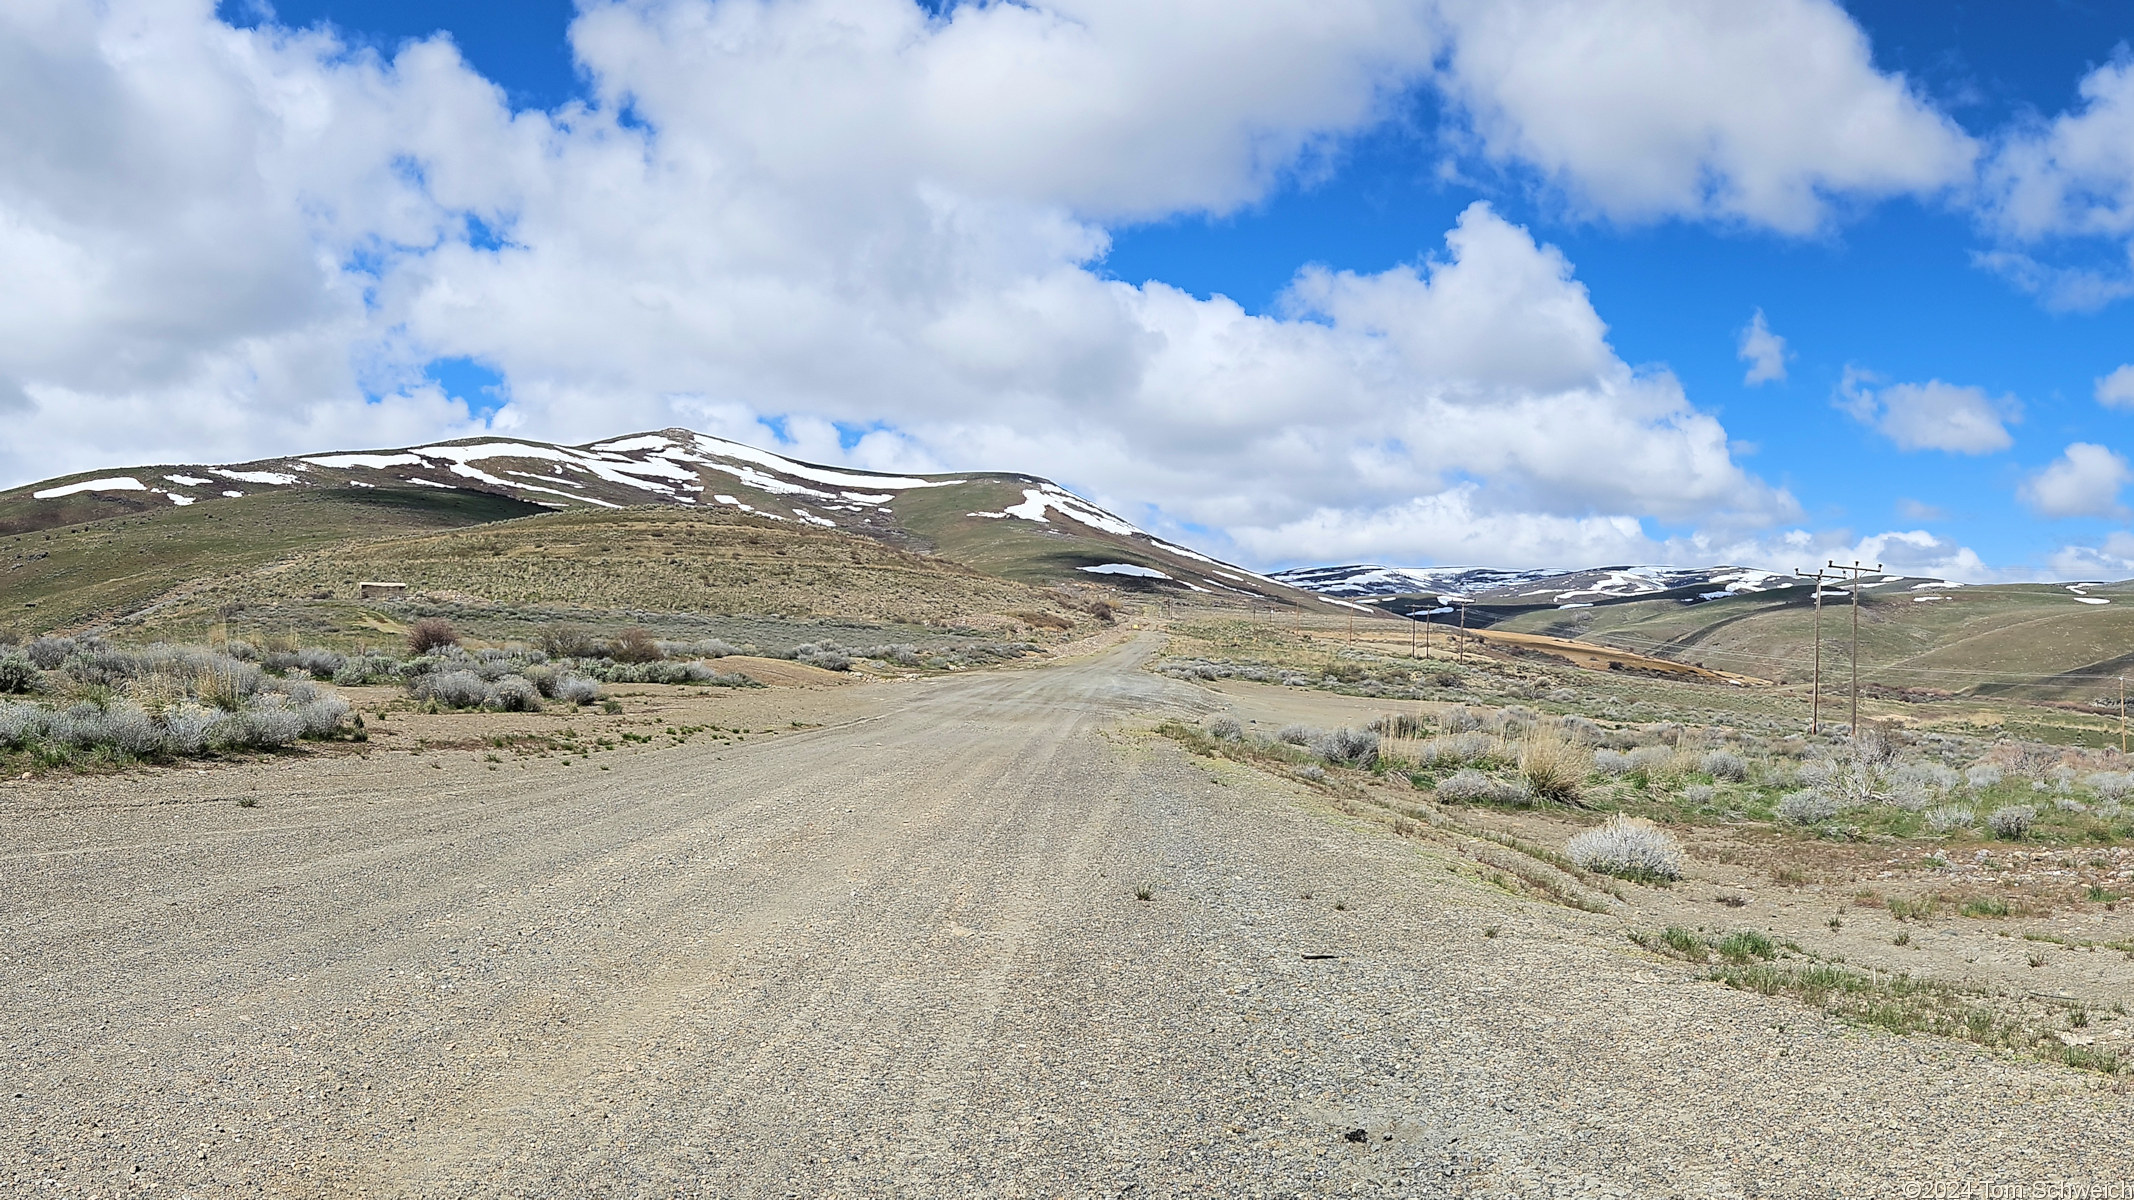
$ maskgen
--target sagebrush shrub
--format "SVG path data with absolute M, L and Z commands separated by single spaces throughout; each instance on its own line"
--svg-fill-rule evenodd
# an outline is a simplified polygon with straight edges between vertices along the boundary
M 1244 735 L 1244 726 L 1235 716 L 1220 715 L 1210 719 L 1205 726 L 1209 735 L 1218 740 L 1232 742 L 1242 741 Z
M 414 690 L 417 696 L 453 708 L 479 708 L 489 699 L 489 685 L 472 671 L 459 670 L 431 674 L 419 680 Z
M 1629 755 L 1619 750 L 1601 748 L 1594 751 L 1594 770 L 1600 774 L 1621 775 L 1632 773 L 1633 768 Z
M 1746 780 L 1748 776 L 1748 763 L 1739 754 L 1725 749 L 1715 749 L 1705 752 L 1700 761 L 1701 771 L 1717 780 L 1737 782 Z
M 851 657 L 841 649 L 829 644 L 817 645 L 805 645 L 795 648 L 794 659 L 801 664 L 832 671 L 848 671 L 851 665 Z
M 1986 816 L 1987 827 L 1997 837 L 2007 840 L 2021 840 L 2036 821 L 2037 813 L 2033 807 L 2025 805 L 2008 805 L 1996 809 Z
M 601 688 L 596 680 L 577 675 L 563 675 L 556 679 L 553 695 L 558 700 L 576 705 L 582 705 L 594 702 L 601 698 Z
M 1781 819 L 1796 825 L 1807 826 L 1829 820 L 1838 814 L 1841 807 L 1835 798 L 1813 788 L 1789 793 L 1782 797 L 1777 807 L 1777 814 Z
M 1290 724 L 1282 727 L 1276 734 L 1277 741 L 1287 744 L 1305 747 L 1319 732 L 1311 727 L 1300 724 Z
M 1648 822 L 1616 815 L 1603 826 L 1574 835 L 1566 844 L 1565 855 L 1575 864 L 1585 869 L 1637 881 L 1669 881 L 1682 878 L 1685 857 L 1679 845 L 1666 833 Z
M 1381 742 L 1378 734 L 1370 731 L 1344 727 L 1323 733 L 1309 741 L 1307 748 L 1329 762 L 1355 767 L 1369 768 L 1377 763 Z
M 2085 782 L 2099 796 L 2107 800 L 2117 801 L 2126 798 L 2129 793 L 2134 791 L 2134 773 L 2124 772 L 2097 772 L 2088 776 Z M 5 690 L 4 679 L 0 679 L 0 690 Z
M 0 693 L 27 693 L 36 687 L 41 677 L 40 671 L 27 654 L 16 650 L 0 651 Z
M 539 712 L 542 708 L 540 696 L 537 688 L 525 678 L 515 675 L 508 675 L 496 682 L 491 688 L 487 699 L 489 706 L 501 711 L 520 712 Z
M 1472 803 L 1521 804 L 1529 802 L 1529 796 L 1520 785 L 1496 779 L 1472 768 L 1460 770 L 1438 783 L 1433 790 L 1438 800 L 1445 803 L 1467 804 Z
M 1966 784 L 1975 790 L 1985 790 L 1998 784 L 2004 779 L 2004 773 L 1999 766 L 1985 763 L 1976 763 L 1966 769 L 1963 773 Z
M 1498 745 L 1493 737 L 1478 730 L 1470 731 L 1429 739 L 1417 751 L 1418 762 L 1426 766 L 1455 765 L 1489 759 L 1495 755 Z
M 317 648 L 308 648 L 297 651 L 294 666 L 317 679 L 332 679 L 343 669 L 347 662 L 346 657 L 333 651 Z
M 1659 745 L 1648 745 L 1634 748 L 1626 755 L 1630 772 L 1651 779 L 1668 773 L 1673 764 L 1674 752 L 1670 747 Z
M 23 646 L 23 652 L 42 670 L 55 670 L 70 656 L 81 648 L 81 644 L 71 637 L 40 636 Z

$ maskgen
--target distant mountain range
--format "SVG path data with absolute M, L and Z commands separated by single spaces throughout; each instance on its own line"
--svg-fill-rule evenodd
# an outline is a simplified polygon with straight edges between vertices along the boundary
M 1695 602 L 1807 585 L 1811 581 L 1796 575 L 1729 565 L 1707 567 L 1615 566 L 1575 570 L 1551 569 L 1510 570 L 1484 567 L 1394 567 L 1360 564 L 1340 566 L 1297 568 L 1272 574 L 1271 578 L 1327 596 L 1369 601 L 1400 597 L 1497 607 L 1576 606 L 1673 594 L 1683 600 Z M 1896 584 L 1941 588 L 1962 586 L 1915 576 L 1867 576 L 1864 585 L 1883 588 Z
M 933 552 L 994 576 L 1030 583 L 1099 582 L 1135 590 L 1197 593 L 1211 598 L 1354 607 L 1353 603 L 1288 585 L 1160 538 L 1045 478 L 1000 472 L 905 475 L 814 464 L 690 430 L 673 427 L 575 446 L 501 437 L 461 439 L 406 448 L 305 454 L 223 465 L 156 465 L 83 472 L 0 492 L 0 536 L 106 521 L 190 514 L 304 500 L 349 510 L 351 533 L 392 494 L 408 499 L 400 506 L 453 495 L 515 505 L 487 519 L 550 510 L 612 510 L 654 505 L 729 512 L 783 526 L 842 530 L 911 550 Z

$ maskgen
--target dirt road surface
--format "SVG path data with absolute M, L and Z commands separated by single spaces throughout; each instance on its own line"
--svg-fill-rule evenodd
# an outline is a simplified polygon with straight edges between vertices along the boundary
M 1630 947 L 1616 920 L 1522 901 L 1480 885 L 1458 863 L 1346 821 L 1291 785 L 1189 756 L 1145 732 L 1152 716 L 1204 713 L 1217 697 L 1136 669 L 1157 643 L 1147 637 L 1075 663 L 839 692 L 848 720 L 737 747 L 698 743 L 615 758 L 611 768 L 335 760 L 137 777 L 123 787 L 0 784 L 0 1036 L 0 1194 L 70 1196 L 1609 1196 L 1918 1195 L 1969 1183 L 2134 1184 L 2128 1099 L 2088 1074 L 1849 1028 L 1789 1002 L 1727 991 Z

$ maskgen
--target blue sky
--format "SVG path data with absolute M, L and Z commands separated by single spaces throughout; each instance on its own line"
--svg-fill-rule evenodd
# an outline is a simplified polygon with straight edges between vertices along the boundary
M 289 237 L 336 261 L 307 300 L 293 259 L 257 268 L 278 297 L 171 355 L 222 365 L 105 385 L 0 351 L 0 374 L 61 431 L 60 400 L 246 388 L 268 425 L 186 409 L 171 450 L 318 450 L 300 439 L 387 440 L 492 429 L 568 438 L 678 422 L 863 466 L 1027 469 L 1053 475 L 1142 521 L 1263 567 L 1334 557 L 1407 561 L 1737 557 L 1771 565 L 1854 551 L 1970 577 L 2134 574 L 2122 498 L 2134 408 L 2101 405 L 2096 382 L 2133 358 L 2126 196 L 2134 192 L 2134 106 L 2111 100 L 2133 22 L 2119 5 L 2071 3 L 1583 6 L 1347 3 L 1301 19 L 1288 4 L 1230 6 L 1226 34 L 1171 45 L 1142 4 L 909 7 L 904 0 L 791 0 L 766 6 L 659 0 L 629 6 L 388 0 L 225 0 L 160 34 L 319 88 L 353 129 L 344 154 L 262 166 L 262 178 L 290 177 Z M 1057 65 L 1062 85 L 1102 79 L 1121 114 L 1095 114 L 986 65 L 1020 46 L 1059 47 L 1064 27 L 1088 42 Z M 1545 69 L 1572 11 L 1612 45 L 1648 38 L 1677 82 L 1627 58 L 1555 89 Z M 876 76 L 887 109 L 907 86 L 1001 107 L 918 129 L 865 129 Z M 1784 345 L 1783 377 L 1750 384 L 1740 339 L 1756 312 Z M 806 78 L 834 21 L 882 36 L 840 47 L 843 79 Z M 110 318 L 81 333 L 105 358 L 152 359 Z M 676 224 L 656 238 L 599 224 L 634 205 Z M 1840 65 L 1820 75 L 1779 62 L 1801 45 Z M 1462 297 L 1524 287 L 1485 320 Z M 276 338 L 305 344 L 282 362 L 257 357 Z M 300 327 L 259 313 L 323 313 Z

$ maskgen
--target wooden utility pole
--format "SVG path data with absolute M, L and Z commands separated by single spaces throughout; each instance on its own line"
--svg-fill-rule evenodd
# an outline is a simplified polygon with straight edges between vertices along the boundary
M 2119 711 L 2122 755 L 2127 754 L 2128 733 L 2126 715 L 2126 694 L 2125 679 L 2122 674 L 2118 679 L 2119 687 Z
M 1883 573 L 1883 566 L 1878 563 L 1872 568 L 1866 568 L 1856 560 L 1849 566 L 1841 566 L 1832 560 L 1826 565 L 1835 571 L 1848 573 L 1851 583 L 1852 628 L 1851 680 L 1851 736 L 1856 747 L 1860 739 L 1859 714 L 1859 674 L 1858 667 L 1860 578 L 1867 573 Z
M 1820 734 L 1819 715 L 1821 654 L 1820 643 L 1820 612 L 1822 608 L 1824 572 L 1820 568 L 1811 576 L 1804 570 L 1796 569 L 1796 576 L 1814 579 L 1814 661 L 1811 706 L 1811 735 Z
M 1458 663 L 1464 666 L 1464 657 L 1467 646 L 1466 626 L 1467 614 L 1467 605 L 1463 603 L 1459 605 L 1460 622 L 1459 626 Z
M 1417 636 L 1415 628 L 1415 621 L 1411 616 L 1410 620 L 1411 628 L 1411 659 L 1417 658 L 1416 649 L 1416 640 Z

